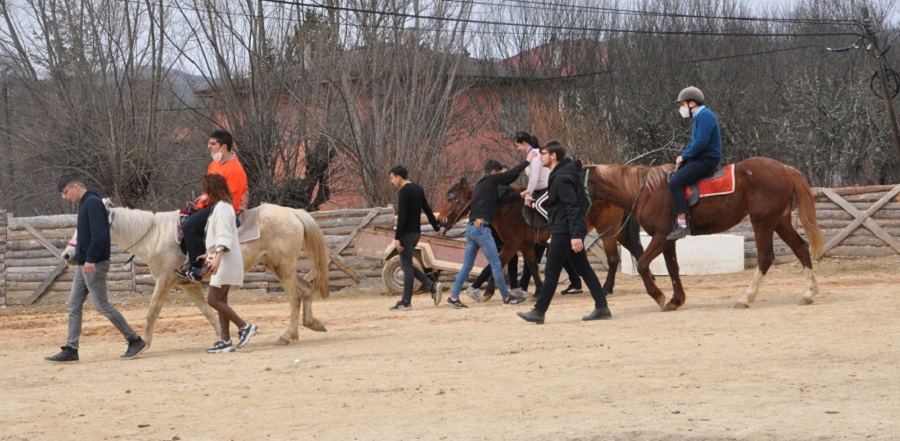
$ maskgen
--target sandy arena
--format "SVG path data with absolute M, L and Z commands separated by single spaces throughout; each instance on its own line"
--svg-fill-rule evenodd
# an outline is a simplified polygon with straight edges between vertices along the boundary
M 118 360 L 127 345 L 108 321 L 87 306 L 79 364 L 59 366 L 44 362 L 42 357 L 56 353 L 67 335 L 64 299 L 46 299 L 41 306 L 0 308 L 0 440 L 750 440 L 900 440 L 900 301 L 900 256 L 877 259 L 827 259 L 816 266 L 822 294 L 812 306 L 797 306 L 805 284 L 797 262 L 775 266 L 763 283 L 757 303 L 749 310 L 730 309 L 754 273 L 684 277 L 688 303 L 678 312 L 660 313 L 636 276 L 621 275 L 610 304 L 615 320 L 583 323 L 579 318 L 593 308 L 588 295 L 556 296 L 543 326 L 526 323 L 513 314 L 531 307 L 504 308 L 497 299 L 462 310 L 434 306 L 426 295 L 416 295 L 410 312 L 388 312 L 397 298 L 385 296 L 380 282 L 341 291 L 314 305 L 315 315 L 329 326 L 326 334 L 302 329 L 300 341 L 284 347 L 272 344 L 287 326 L 288 304 L 282 296 L 257 292 L 234 292 L 231 302 L 243 317 L 262 329 L 248 346 L 233 354 L 209 355 L 203 351 L 216 338 L 210 326 L 180 292 L 173 293 L 162 313 L 152 347 L 135 361 Z M 136 329 L 142 330 L 148 298 L 134 296 L 112 299 Z M 668 279 L 658 278 L 668 297 L 672 293 Z

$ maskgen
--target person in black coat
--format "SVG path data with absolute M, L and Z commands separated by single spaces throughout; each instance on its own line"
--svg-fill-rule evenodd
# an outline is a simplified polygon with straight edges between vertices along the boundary
M 588 261 L 584 246 L 583 240 L 587 232 L 585 217 L 587 209 L 587 198 L 581 179 L 581 169 L 575 161 L 566 157 L 566 148 L 558 141 L 550 141 L 541 150 L 541 158 L 545 166 L 551 169 L 549 188 L 549 197 L 545 205 L 548 209 L 551 238 L 548 248 L 544 282 L 538 295 L 534 309 L 528 312 L 518 312 L 518 316 L 527 321 L 542 324 L 557 287 L 562 267 L 567 258 L 571 258 L 576 271 L 584 280 L 594 300 L 594 310 L 581 319 L 586 320 L 610 319 L 612 316 L 606 301 L 606 294 Z

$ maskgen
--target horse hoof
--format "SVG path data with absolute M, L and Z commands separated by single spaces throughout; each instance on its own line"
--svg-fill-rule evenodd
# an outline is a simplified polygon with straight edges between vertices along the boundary
M 327 332 L 327 329 L 325 325 L 321 322 L 317 320 L 315 322 L 311 324 L 305 325 L 304 326 L 309 329 L 318 332 Z
M 664 312 L 674 311 L 678 309 L 679 307 L 675 305 L 670 302 L 670 303 L 665 304 L 662 310 Z
M 733 307 L 735 309 L 747 309 L 751 306 L 747 304 L 742 302 L 737 302 L 736 301 Z
M 658 305 L 660 309 L 660 311 L 665 311 L 666 305 L 666 299 L 664 295 L 658 302 Z
M 812 298 L 810 298 L 804 297 L 800 299 L 797 304 L 800 305 L 809 305 L 815 302 L 814 301 Z
M 279 337 L 276 342 L 276 346 L 277 345 L 283 346 L 291 344 L 289 343 L 291 342 L 283 337 Z

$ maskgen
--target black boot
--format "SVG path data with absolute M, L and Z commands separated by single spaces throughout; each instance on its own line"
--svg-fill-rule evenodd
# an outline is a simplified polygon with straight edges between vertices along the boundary
M 583 321 L 602 320 L 608 320 L 612 318 L 612 314 L 608 307 L 603 307 L 601 308 L 595 308 L 590 314 L 586 315 L 582 318 Z
M 517 316 L 521 318 L 526 321 L 538 324 L 544 324 L 544 313 L 535 309 L 530 310 L 532 311 L 526 312 L 517 312 Z
M 61 347 L 61 352 L 53 356 L 45 357 L 45 361 L 53 363 L 74 363 L 79 361 L 78 350 L 74 348 L 67 346 Z
M 128 347 L 125 353 L 119 357 L 122 359 L 132 359 L 141 353 L 147 348 L 147 343 L 140 337 L 138 336 L 128 342 Z

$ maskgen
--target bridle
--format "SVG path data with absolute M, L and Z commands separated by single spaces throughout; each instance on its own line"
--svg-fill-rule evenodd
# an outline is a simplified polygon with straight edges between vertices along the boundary
M 448 230 L 457 223 L 470 208 L 472 202 L 471 198 L 468 202 L 466 202 L 455 216 L 455 218 L 450 218 L 457 212 L 457 208 L 462 204 L 461 198 L 462 190 L 455 194 L 451 191 L 448 195 L 450 201 L 453 201 L 450 211 L 450 216 L 448 216 L 445 223 L 442 226 Z

